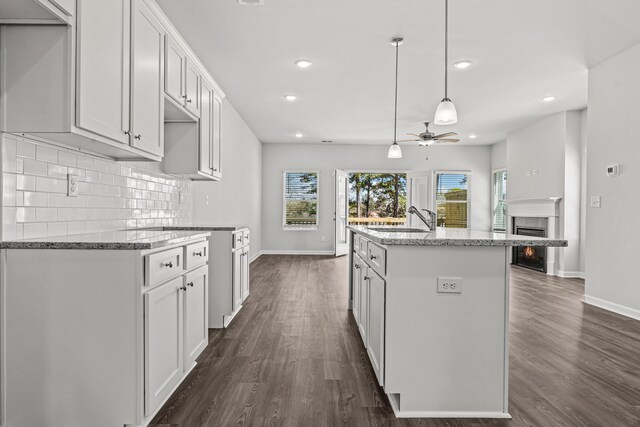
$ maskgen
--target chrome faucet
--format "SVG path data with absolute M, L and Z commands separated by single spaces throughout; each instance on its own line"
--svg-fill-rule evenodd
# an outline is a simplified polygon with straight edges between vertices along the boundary
M 414 214 L 425 224 L 430 231 L 434 230 L 436 226 L 436 213 L 427 209 L 421 209 L 429 214 L 429 220 L 414 206 L 410 206 L 408 210 L 409 213 Z

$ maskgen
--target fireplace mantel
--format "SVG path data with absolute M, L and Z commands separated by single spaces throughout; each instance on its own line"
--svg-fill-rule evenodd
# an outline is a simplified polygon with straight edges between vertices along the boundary
M 507 201 L 507 208 L 508 216 L 515 217 L 559 217 L 559 204 L 562 198 L 563 197 L 550 197 L 548 198 L 518 199 Z

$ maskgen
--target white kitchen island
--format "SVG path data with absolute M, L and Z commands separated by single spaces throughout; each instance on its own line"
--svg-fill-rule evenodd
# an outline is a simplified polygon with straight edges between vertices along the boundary
M 458 417 L 510 418 L 508 411 L 508 385 L 509 255 L 512 246 L 567 246 L 567 241 L 527 237 L 462 229 L 438 229 L 433 232 L 401 232 L 379 227 L 348 226 L 351 233 L 350 266 L 350 305 L 378 381 L 387 394 L 397 417 Z

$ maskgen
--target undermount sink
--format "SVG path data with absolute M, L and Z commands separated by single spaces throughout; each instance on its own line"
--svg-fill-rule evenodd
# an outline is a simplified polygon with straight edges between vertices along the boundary
M 381 232 L 391 232 L 414 233 L 427 233 L 431 231 L 428 229 L 417 228 L 401 227 L 368 227 L 369 231 L 370 230 Z

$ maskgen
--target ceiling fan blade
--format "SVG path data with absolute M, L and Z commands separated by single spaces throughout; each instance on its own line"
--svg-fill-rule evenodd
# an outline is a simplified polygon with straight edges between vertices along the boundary
M 411 142 L 422 141 L 419 139 L 412 139 L 408 140 L 398 140 L 395 142 Z
M 454 132 L 449 132 L 447 133 L 436 135 L 432 138 L 437 139 L 450 136 L 455 136 L 458 134 Z
M 420 136 L 417 134 L 411 133 L 407 133 L 407 135 L 418 137 Z
M 459 142 L 461 140 L 457 139 L 438 139 L 437 142 L 455 143 Z

